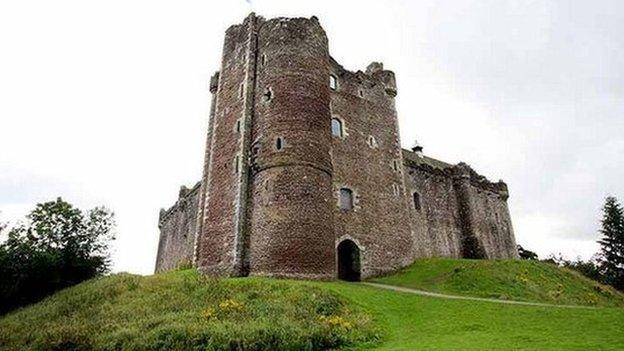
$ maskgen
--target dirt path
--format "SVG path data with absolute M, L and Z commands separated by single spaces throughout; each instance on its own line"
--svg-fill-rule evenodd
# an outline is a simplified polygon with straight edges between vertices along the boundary
M 580 308 L 593 309 L 596 307 L 577 305 L 560 305 L 544 303 L 531 302 L 511 300 L 505 300 L 489 298 L 470 297 L 466 296 L 451 295 L 438 293 L 403 287 L 382 284 L 369 282 L 362 282 L 361 284 L 373 287 L 418 295 L 438 298 L 451 299 L 464 300 L 488 302 L 504 304 L 524 305 L 531 306 L 547 307 L 570 308 Z

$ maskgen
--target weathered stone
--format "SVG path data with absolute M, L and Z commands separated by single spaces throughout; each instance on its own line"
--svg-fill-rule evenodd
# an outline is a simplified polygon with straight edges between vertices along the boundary
M 364 72 L 349 72 L 329 56 L 326 35 L 316 18 L 279 18 L 267 20 L 252 14 L 240 25 L 231 26 L 226 32 L 221 69 L 211 80 L 212 106 L 209 119 L 203 177 L 200 185 L 180 191 L 180 200 L 160 217 L 161 233 L 156 271 L 170 269 L 194 255 L 193 262 L 201 270 L 209 274 L 232 276 L 257 275 L 323 279 L 334 278 L 342 270 L 351 270 L 348 277 L 365 277 L 391 272 L 412 262 L 415 257 L 517 258 L 515 242 L 507 207 L 508 189 L 504 182 L 492 183 L 463 163 L 454 166 L 422 155 L 422 146 L 414 153 L 401 148 L 394 98 L 397 94 L 395 75 L 377 62 L 370 64 Z M 339 207 L 341 188 L 351 189 L 353 208 L 345 211 Z M 338 270 L 337 247 L 347 239 L 350 245 L 340 245 L 350 258 L 357 259 L 350 267 L 343 256 Z M 341 121 L 342 132 L 332 137 L 331 118 Z M 337 86 L 330 88 L 330 74 Z

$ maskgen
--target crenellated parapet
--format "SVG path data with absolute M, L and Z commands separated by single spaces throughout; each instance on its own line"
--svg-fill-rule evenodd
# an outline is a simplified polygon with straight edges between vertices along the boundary
M 159 214 L 159 229 L 167 221 L 173 216 L 176 211 L 185 210 L 189 203 L 193 201 L 195 196 L 197 196 L 201 186 L 201 182 L 197 182 L 192 188 L 189 188 L 184 185 L 180 186 L 178 197 L 174 205 L 167 209 L 161 208 Z
M 483 191 L 487 191 L 496 194 L 503 200 L 507 200 L 509 196 L 508 187 L 506 183 L 502 180 L 495 182 L 490 181 L 488 178 L 478 173 L 468 164 L 461 162 L 455 165 L 449 164 L 427 156 L 418 156 L 414 152 L 407 150 L 403 150 L 403 161 L 406 166 L 412 169 L 416 169 L 431 175 L 445 177 L 458 180 L 463 179 L 468 180 L 471 185 Z

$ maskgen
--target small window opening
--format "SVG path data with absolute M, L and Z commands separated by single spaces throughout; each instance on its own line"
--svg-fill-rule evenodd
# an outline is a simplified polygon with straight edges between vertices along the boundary
M 264 93 L 263 96 L 264 101 L 267 102 L 271 100 L 272 98 L 272 92 L 270 88 L 266 88 Z
M 343 135 L 343 128 L 342 123 L 339 119 L 335 118 L 332 118 L 331 123 L 332 136 L 342 137 Z
M 345 210 L 352 210 L 353 208 L 353 191 L 347 188 L 341 188 L 340 191 L 340 209 Z
M 241 83 L 239 90 L 239 98 L 243 98 L 244 88 L 244 84 Z
M 362 90 L 359 90 L 359 96 L 362 97 L 364 96 L 364 94 Z
M 393 162 L 393 169 L 394 171 L 398 171 L 399 169 L 398 162 L 399 161 L 395 160 Z
M 393 184 L 393 189 L 394 195 L 398 196 L 400 193 L 400 188 L 397 184 Z
M 240 163 L 240 158 L 241 157 L 237 156 L 235 158 L 235 173 L 239 173 Z
M 374 137 L 375 136 L 369 136 L 368 141 L 368 145 L 372 148 L 373 148 L 377 147 L 377 143 Z
M 335 76 L 331 75 L 330 76 L 329 81 L 330 87 L 330 89 L 335 90 L 337 89 L 337 78 Z
M 240 132 L 241 130 L 241 121 L 239 120 L 237 120 L 236 125 L 236 132 Z
M 255 156 L 259 154 L 260 147 L 257 145 L 255 146 L 254 146 L 252 150 L 252 154 Z
M 283 139 L 282 137 L 278 137 L 276 140 L 276 145 L 275 143 L 276 148 L 278 151 L 283 149 L 284 143 Z
M 421 204 L 420 195 L 418 192 L 414 192 L 413 194 L 413 198 L 414 208 L 418 211 L 422 210 L 421 209 Z
M 264 65 L 265 65 L 266 61 L 266 56 L 267 55 L 263 54 L 261 56 L 261 64 Z

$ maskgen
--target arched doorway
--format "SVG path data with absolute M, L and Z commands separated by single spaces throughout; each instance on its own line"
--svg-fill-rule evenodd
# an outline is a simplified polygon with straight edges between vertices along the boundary
M 338 265 L 338 278 L 342 280 L 351 281 L 360 281 L 361 276 L 360 257 L 360 251 L 357 245 L 352 241 L 347 239 L 341 242 L 337 247 Z

